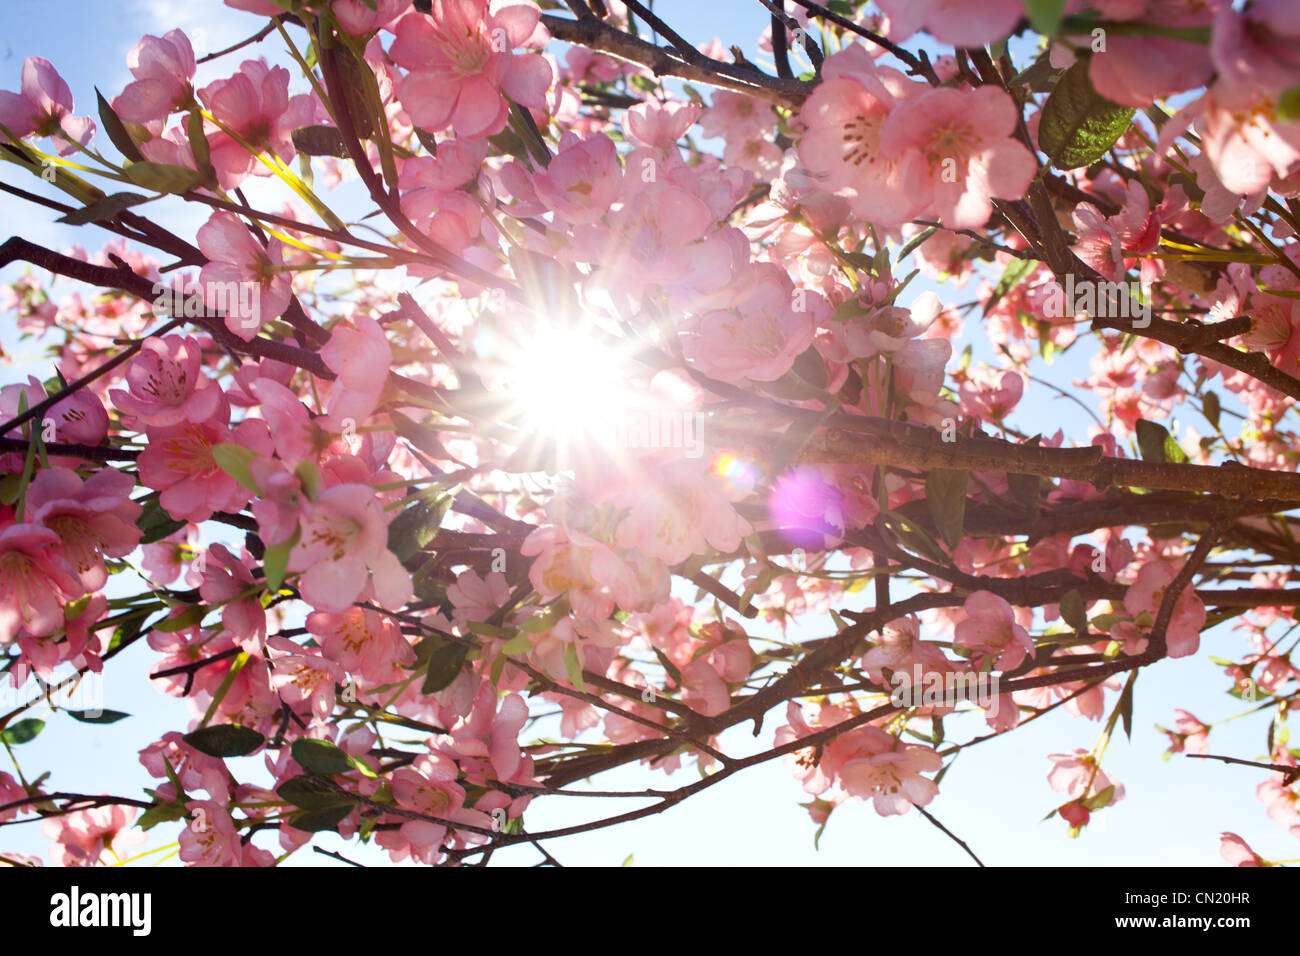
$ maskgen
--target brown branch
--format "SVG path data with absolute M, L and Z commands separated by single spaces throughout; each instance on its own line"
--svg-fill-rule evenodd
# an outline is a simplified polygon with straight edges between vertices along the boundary
M 754 69 L 725 63 L 696 52 L 691 57 L 669 48 L 661 47 L 595 19 L 573 20 L 543 13 L 542 20 L 555 39 L 584 47 L 647 67 L 657 76 L 668 75 L 725 89 L 743 92 L 767 101 L 795 107 L 812 92 L 815 82 L 773 77 Z

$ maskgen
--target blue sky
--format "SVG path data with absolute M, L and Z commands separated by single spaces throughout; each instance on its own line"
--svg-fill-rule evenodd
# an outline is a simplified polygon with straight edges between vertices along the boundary
M 1298 856 L 1286 832 L 1269 821 L 1253 792 L 1263 773 L 1177 757 L 1162 763 L 1165 740 L 1153 724 L 1172 725 L 1174 707 L 1185 706 L 1207 722 L 1237 713 L 1241 706 L 1223 693 L 1227 681 L 1205 655 L 1236 656 L 1243 646 L 1228 625 L 1206 635 L 1198 656 L 1148 668 L 1137 681 L 1132 742 L 1118 731 L 1107 752 L 1106 771 L 1126 784 L 1127 799 L 1097 815 L 1082 837 L 1071 841 L 1061 820 L 1040 819 L 1063 799 L 1048 788 L 1046 754 L 1093 746 L 1102 725 L 1058 712 L 978 748 L 956 762 L 930 810 L 990 864 L 1108 866 L 1136 864 L 1207 865 L 1219 864 L 1218 833 L 1233 829 L 1268 859 Z M 814 827 L 798 804 L 808 799 L 779 760 L 750 769 L 666 812 L 639 822 L 553 842 L 547 848 L 565 864 L 616 865 L 631 853 L 639 865 L 968 865 L 967 856 L 917 814 L 882 819 L 866 804 L 846 804 L 833 815 L 818 852 L 813 850 Z M 262 21 L 211 0 L 124 0 L 120 4 L 6 0 L 0 88 L 16 89 L 24 55 L 49 58 L 68 80 L 81 113 L 92 112 L 96 83 L 111 98 L 129 79 L 124 56 L 141 35 L 182 27 L 209 52 L 252 34 Z M 145 675 L 157 658 L 142 642 L 109 666 L 104 707 L 130 712 L 130 719 L 109 727 L 78 725 L 65 716 L 55 717 L 38 740 L 16 750 L 29 776 L 53 770 L 52 784 L 64 790 L 110 791 L 131 795 L 153 783 L 137 762 L 136 750 L 163 730 L 184 726 L 184 705 L 154 692 Z M 752 0 L 660 0 L 655 9 L 696 43 L 714 36 L 750 49 L 767 16 Z M 57 248 L 77 242 L 91 248 L 110 237 L 101 231 L 52 225 L 46 212 L 2 195 L 0 218 L 9 231 Z M 1083 440 L 1088 420 L 1076 407 L 1033 385 L 1014 422 L 1029 432 L 1065 429 L 1067 438 Z M 526 817 L 529 830 L 538 831 L 623 812 L 640 803 L 599 799 L 537 801 Z M 1264 751 L 1265 721 L 1254 719 L 1230 723 L 1212 734 L 1212 751 L 1254 759 Z M 599 777 L 600 789 L 662 788 L 696 779 L 691 767 L 668 779 L 636 767 Z M 1061 385 L 1084 375 L 1091 344 L 1086 343 L 1050 367 L 1037 365 L 1033 373 Z M 728 752 L 743 754 L 768 745 L 785 715 L 773 712 L 757 741 L 746 725 L 721 738 Z M 0 849 L 46 855 L 46 842 L 35 825 L 0 829 Z M 173 203 L 150 207 L 167 226 L 190 236 L 204 218 L 196 208 Z M 319 843 L 367 862 L 384 862 L 384 855 L 347 846 L 335 836 Z M 993 357 L 973 315 L 965 332 L 979 359 Z M 230 72 L 246 52 L 201 68 L 201 83 Z M 967 301 L 973 286 L 958 291 L 918 281 L 911 293 L 934 287 L 947 302 Z M 538 856 L 527 846 L 498 854 L 494 862 L 532 864 Z M 833 629 L 829 619 L 805 623 L 795 638 L 823 636 Z M 950 721 L 949 737 L 981 732 L 982 722 L 970 717 L 966 725 Z M 252 52 L 282 61 L 280 42 L 272 37 Z M 11 354 L 16 349 L 10 316 L 0 326 L 0 341 Z M 321 857 L 299 852 L 294 862 L 333 864 Z M 0 279 L 11 282 L 23 270 L 12 266 L 0 271 Z M 0 385 L 18 378 L 16 368 L 2 367 Z M 155 831 L 147 848 L 165 844 L 164 828 Z M 17 355 L 33 356 L 31 344 L 17 344 Z M 20 172 L 6 164 L 3 175 L 11 183 Z

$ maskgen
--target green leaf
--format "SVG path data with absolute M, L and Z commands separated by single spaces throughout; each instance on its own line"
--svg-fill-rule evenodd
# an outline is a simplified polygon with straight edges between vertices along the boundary
M 444 494 L 433 502 L 422 496 L 394 518 L 388 527 L 388 548 L 404 563 L 427 546 L 435 536 L 451 503 L 452 497 Z
M 282 585 L 287 569 L 287 565 L 291 551 L 300 538 L 301 534 L 300 528 L 288 539 L 278 544 L 267 547 L 262 558 L 264 572 L 268 588 L 272 592 L 278 591 Z
M 212 455 L 218 466 L 243 486 L 260 495 L 260 489 L 252 475 L 250 466 L 252 461 L 258 456 L 256 452 L 239 444 L 231 443 L 221 443 L 212 447 Z
M 934 226 L 930 226 L 908 240 L 900 249 L 897 255 L 897 261 L 900 261 L 938 232 L 938 227 Z
M 1060 77 L 1042 110 L 1038 138 L 1040 147 L 1057 169 L 1066 170 L 1087 166 L 1101 159 L 1127 129 L 1135 112 L 1133 108 L 1113 103 L 1096 92 L 1088 76 L 1088 58 L 1079 60 Z
M 309 500 L 315 500 L 318 496 L 322 479 L 322 475 L 318 466 L 309 459 L 304 459 L 295 467 L 294 472 Z
M 579 690 L 585 692 L 586 690 L 582 675 L 582 667 L 579 659 L 576 645 L 572 643 L 567 643 L 564 648 L 563 657 L 568 677 L 571 683 Z
M 130 716 L 128 713 L 111 710 L 92 711 L 94 710 L 76 711 L 70 710 L 66 712 L 75 719 L 81 722 L 95 724 L 110 724 Z
M 146 831 L 159 824 L 184 819 L 188 811 L 181 803 L 164 803 L 147 808 L 135 822 L 135 826 Z
M 236 725 L 211 725 L 187 734 L 183 738 L 188 745 L 210 756 L 222 758 L 241 756 L 251 753 L 263 745 L 267 740 L 262 734 L 252 729 Z
M 621 867 L 628 867 L 632 866 L 634 858 L 634 854 L 630 854 L 622 861 Z
M 1081 801 L 1090 811 L 1095 811 L 1103 808 L 1109 805 L 1113 797 L 1115 790 L 1115 786 L 1111 785 L 1096 794 Z
M 96 87 L 98 111 L 103 128 L 113 144 L 126 159 L 136 162 L 143 161 L 144 157 L 122 121 L 117 115 L 110 104 Z
M 156 192 L 174 194 L 182 194 L 196 188 L 202 182 L 202 175 L 197 171 L 186 167 L 168 164 L 144 161 L 132 163 L 124 167 L 124 173 L 129 180 L 136 185 Z
M 204 185 L 216 186 L 216 174 L 211 162 L 210 145 L 205 133 L 202 114 L 197 108 L 189 112 L 185 122 L 186 136 L 200 176 L 200 180 Z
M 966 506 L 966 497 L 970 475 L 968 470 L 936 469 L 927 474 L 925 486 L 927 504 L 936 526 L 949 545 L 955 548 L 962 539 Z
M 342 135 L 337 128 L 323 125 L 316 125 L 292 130 L 291 137 L 294 147 L 301 153 L 310 156 L 330 156 L 340 158 L 348 158 L 349 154 Z
M 507 655 L 513 655 L 526 653 L 532 649 L 532 644 L 525 631 L 522 631 L 500 648 L 502 654 Z
M 164 633 L 174 633 L 198 625 L 210 609 L 207 605 L 194 605 L 177 615 L 169 617 L 154 625 L 152 629 Z
M 58 218 L 56 222 L 74 225 L 80 225 L 112 219 L 129 207 L 149 201 L 149 197 L 134 192 L 120 192 L 111 194 L 88 205 Z
M 1135 670 L 1127 681 L 1117 706 L 1122 720 L 1122 725 L 1127 738 L 1131 740 L 1131 732 L 1134 697 L 1134 688 L 1137 672 Z
M 1284 90 L 1277 101 L 1276 116 L 1279 121 L 1288 122 L 1300 119 L 1300 84 Z
M 1202 397 L 1204 418 L 1215 428 L 1218 429 L 1221 410 L 1220 399 L 1216 392 L 1212 391 L 1207 391 Z
M 468 653 L 468 647 L 463 644 L 448 641 L 441 646 L 435 648 L 430 655 L 426 676 L 421 688 L 422 694 L 434 694 L 448 687 L 460 673 Z
M 1166 429 L 1159 425 L 1144 419 L 1139 419 L 1136 423 L 1136 435 L 1139 452 L 1143 460 L 1158 462 L 1165 461 L 1165 453 L 1166 441 L 1170 436 Z
M 45 721 L 37 718 L 27 718 L 18 721 L 4 729 L 0 736 L 6 744 L 13 745 L 23 744 L 32 740 L 42 731 L 45 725 Z
M 1000 300 L 1038 267 L 1039 261 L 1032 259 L 1015 259 L 1008 265 L 989 299 L 984 306 L 984 315 L 987 316 L 992 309 Z
M 293 742 L 291 749 L 293 759 L 305 769 L 324 775 L 329 775 L 348 771 L 351 767 L 349 756 L 336 745 L 328 741 L 310 738 L 301 738 Z
M 1032 27 L 1037 32 L 1046 36 L 1053 35 L 1059 27 L 1065 9 L 1065 0 L 1022 0 Z
M 911 551 L 937 563 L 943 564 L 950 560 L 938 543 L 926 531 L 913 521 L 896 511 L 882 512 L 882 519 L 886 527 Z
M 296 807 L 307 810 L 321 810 L 341 807 L 351 807 L 355 801 L 349 796 L 338 792 L 320 781 L 305 775 L 301 775 L 287 780 L 277 788 L 276 792 L 282 799 Z
M 347 805 L 318 810 L 307 810 L 291 815 L 286 821 L 291 828 L 306 832 L 318 832 L 335 830 L 340 822 L 352 812 L 352 805 Z
M 1087 626 L 1086 604 L 1082 597 L 1077 589 L 1072 589 L 1063 596 L 1059 603 L 1060 614 L 1063 620 L 1073 628 L 1081 628 Z
M 1188 457 L 1176 440 L 1161 425 L 1140 418 L 1136 424 L 1137 442 L 1142 458 L 1149 461 L 1163 461 L 1175 463 L 1187 463 Z
M 142 505 L 142 511 L 136 525 L 143 533 L 139 543 L 143 545 L 159 541 L 186 526 L 186 521 L 174 519 L 161 507 L 157 493 L 137 501 Z

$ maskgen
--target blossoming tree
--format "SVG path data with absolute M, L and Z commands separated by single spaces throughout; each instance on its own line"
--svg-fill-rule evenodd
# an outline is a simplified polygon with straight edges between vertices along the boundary
M 1299 767 L 1284 724 L 1300 675 L 1292 663 L 1300 442 L 1290 413 L 1300 391 L 1300 9 L 1288 0 L 875 0 L 760 0 L 772 23 L 752 60 L 716 41 L 699 48 L 634 0 L 240 0 L 226 1 L 249 18 L 250 39 L 211 56 L 226 76 L 199 87 L 193 45 L 180 30 L 142 38 L 126 59 L 134 80 L 82 114 L 54 64 L 28 57 L 18 91 L 0 92 L 0 187 L 57 221 L 115 235 L 99 252 L 52 250 L 15 234 L 0 245 L 0 265 L 29 264 L 3 293 L 22 333 L 51 348 L 45 371 L 0 390 L 0 681 L 45 692 L 0 714 L 0 732 L 16 773 L 0 772 L 0 825 L 41 822 L 59 864 L 109 861 L 155 825 L 179 831 L 179 859 L 190 865 L 270 865 L 328 831 L 428 865 L 486 861 L 497 848 L 531 842 L 549 863 L 558 838 L 656 814 L 756 764 L 782 758 L 806 791 L 813 825 L 850 799 L 940 822 L 942 775 L 960 753 L 1058 709 L 1103 726 L 1095 749 L 1049 755 L 1046 779 L 1074 833 L 1125 793 L 1102 766 L 1107 741 L 1129 727 L 1141 673 L 1204 651 L 1201 636 L 1215 626 L 1225 691 L 1267 728 L 1268 755 L 1212 754 L 1214 730 L 1186 710 L 1169 716 L 1171 749 L 1234 762 L 1279 825 L 1300 836 Z M 123 714 L 58 701 L 142 641 L 158 692 L 187 700 L 192 718 L 132 746 L 157 785 L 141 794 L 72 793 L 30 773 L 44 720 L 114 721 Z M 1007 420 L 1029 394 L 1069 393 L 1096 423 L 1079 434 L 1023 434 Z M 529 804 L 579 793 L 635 798 L 634 809 L 548 832 L 524 824 Z M 665 775 L 664 789 L 610 793 L 578 783 L 637 762 Z M 779 723 L 767 749 L 737 757 L 720 738 L 731 727 Z M 204 211 L 195 236 L 176 235 L 149 217 L 168 203 Z M 1091 356 L 1086 380 L 1051 383 L 1048 360 L 1073 349 Z M 953 352 L 965 329 L 993 344 L 996 365 Z M 1238 866 L 1269 863 L 1228 832 L 1221 853 Z M 282 184 L 278 207 L 253 206 L 244 185 Z M 261 43 L 285 51 L 292 69 L 255 55 Z

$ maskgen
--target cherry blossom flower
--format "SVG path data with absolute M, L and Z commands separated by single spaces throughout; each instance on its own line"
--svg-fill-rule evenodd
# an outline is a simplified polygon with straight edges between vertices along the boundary
M 289 704 L 307 703 L 316 721 L 324 722 L 336 706 L 335 685 L 345 683 L 346 676 L 342 668 L 316 651 L 305 650 L 286 638 L 274 636 L 267 639 L 266 646 L 272 651 L 271 686 L 277 690 L 284 701 Z
M 1199 646 L 1201 629 L 1205 626 L 1206 614 L 1204 605 L 1192 588 L 1184 588 L 1180 594 L 1167 630 L 1166 641 L 1169 657 L 1176 658 L 1194 654 Z M 1176 568 L 1159 562 L 1151 562 L 1144 565 L 1138 573 L 1137 579 L 1129 587 L 1124 599 L 1124 606 L 1129 613 L 1136 616 L 1145 610 L 1153 623 L 1158 615 L 1167 585 L 1177 576 Z
M 41 825 L 42 833 L 54 842 L 50 849 L 51 857 L 57 865 L 68 867 L 95 866 L 101 863 L 112 864 L 121 859 L 117 851 L 145 842 L 146 833 L 128 829 L 137 812 L 134 808 L 115 804 L 78 811 L 67 815 L 49 818 Z
M 513 54 L 513 49 L 527 43 L 538 28 L 539 11 L 534 3 L 494 4 L 490 11 L 488 0 L 432 0 L 432 9 L 427 15 L 412 11 L 394 24 L 395 39 L 390 52 L 394 61 L 411 72 L 398 83 L 397 94 L 413 123 L 432 132 L 450 128 L 463 138 L 489 137 L 505 127 L 509 100 L 531 109 L 547 110 L 546 94 L 555 78 L 551 62 L 537 53 Z
M 121 558 L 134 550 L 142 534 L 135 523 L 142 507 L 128 498 L 135 484 L 129 474 L 107 469 L 99 470 L 83 483 L 76 473 L 66 468 L 51 468 L 40 473 L 30 486 L 27 501 L 31 521 L 59 534 L 57 550 L 78 573 L 82 585 L 88 592 L 104 587 L 108 576 L 104 561 L 106 557 Z
M 27 57 L 22 68 L 21 94 L 0 90 L 0 122 L 14 137 L 23 138 L 31 135 L 67 137 L 56 146 L 60 155 L 67 156 L 76 151 L 76 143 L 85 146 L 94 136 L 96 125 L 89 117 L 72 117 L 73 99 L 69 87 L 49 61 L 39 57 Z
M 1224 831 L 1221 835 L 1220 850 L 1220 856 L 1230 865 L 1237 867 L 1260 867 L 1266 865 L 1260 856 L 1255 853 L 1243 839 L 1234 833 Z
M 963 609 L 967 618 L 957 623 L 954 642 L 970 649 L 979 655 L 972 659 L 973 664 L 991 661 L 994 668 L 1001 670 L 1013 669 L 1034 652 L 1034 645 L 1027 632 L 1016 620 L 1011 606 L 1004 600 L 991 592 L 980 590 L 972 593 L 966 600 Z
M 938 793 L 938 786 L 922 773 L 940 770 L 944 761 L 932 748 L 914 744 L 903 744 L 898 738 L 875 727 L 859 727 L 843 736 L 837 747 L 841 758 L 835 777 L 843 790 L 852 797 L 864 800 L 870 799 L 877 813 L 883 816 L 905 814 L 914 806 L 926 806 Z
M 82 595 L 85 589 L 75 569 L 63 555 L 61 538 L 54 531 L 36 524 L 18 522 L 0 530 L 0 644 L 11 642 L 23 629 L 38 635 L 49 634 L 64 621 L 64 606 Z
M 412 596 L 410 576 L 387 546 L 387 525 L 381 505 L 370 487 L 358 484 L 341 484 L 324 490 L 303 517 L 300 540 L 291 550 L 288 567 L 291 572 L 302 572 L 299 582 L 303 599 L 318 610 L 338 613 L 345 610 L 364 593 L 372 594 L 377 602 L 388 608 L 400 608 Z
M 200 90 L 198 96 L 210 113 L 225 129 L 209 135 L 210 158 L 222 188 L 236 188 L 249 174 L 271 175 L 270 170 L 261 164 L 253 150 L 272 152 L 283 162 L 291 161 L 295 152 L 291 137 L 293 130 L 311 125 L 317 111 L 312 96 L 305 95 L 290 97 L 288 93 L 290 74 L 283 66 L 269 67 L 264 59 L 243 61 L 234 76 L 213 82 Z
M 889 36 L 896 42 L 904 40 L 922 28 L 942 43 L 967 47 L 978 47 L 1006 36 L 1024 13 L 1024 5 L 1018 0 L 991 0 L 975 4 L 961 0 L 878 0 L 877 6 L 889 16 Z
M 1021 199 L 1038 168 L 1030 150 L 1014 138 L 1017 122 L 1016 106 L 1004 91 L 987 85 L 971 91 L 937 88 L 903 102 L 892 112 L 880 134 L 880 148 L 885 155 L 902 157 L 902 175 L 907 193 L 951 229 L 980 228 L 992 213 L 991 198 Z
M 188 38 L 182 30 L 171 30 L 162 37 L 147 35 L 132 49 L 127 59 L 128 67 L 135 78 L 113 102 L 114 111 L 126 122 L 144 124 L 164 119 L 171 113 L 193 103 L 194 93 L 192 83 L 196 70 L 195 56 Z
M 289 274 L 283 271 L 283 244 L 272 238 L 264 248 L 241 221 L 231 213 L 217 211 L 197 233 L 198 246 L 210 260 L 202 269 L 200 277 L 207 306 L 222 313 L 227 328 L 245 341 L 251 341 L 264 324 L 281 316 L 287 308 L 292 295 Z
M 113 389 L 108 393 L 116 407 L 133 418 L 138 427 L 146 425 L 174 425 L 183 421 L 199 423 L 217 415 L 223 400 L 223 392 L 201 373 L 202 350 L 193 336 L 173 336 L 147 338 L 127 369 L 126 380 L 129 390 Z

